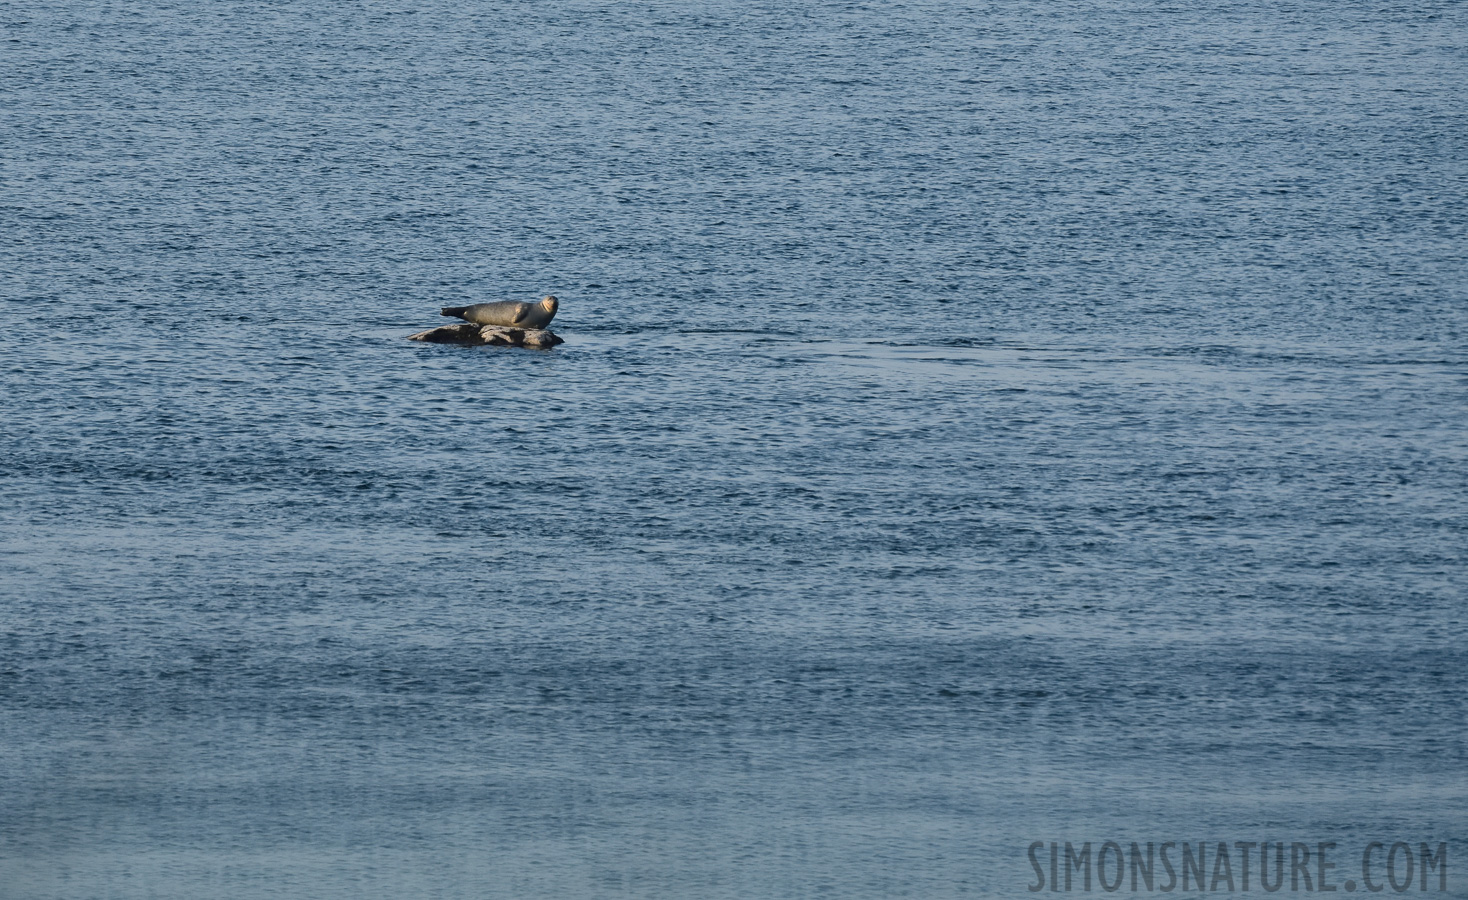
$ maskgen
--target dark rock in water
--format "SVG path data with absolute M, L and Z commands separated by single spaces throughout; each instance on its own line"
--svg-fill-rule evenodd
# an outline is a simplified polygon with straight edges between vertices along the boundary
M 480 343 L 479 334 L 482 326 L 465 323 L 444 326 L 414 334 L 409 336 L 409 340 L 420 341 L 432 343 L 456 343 L 475 344 Z
M 460 323 L 436 328 L 409 336 L 409 340 L 433 343 L 448 343 L 475 346 L 504 346 L 537 349 L 549 349 L 565 341 L 549 330 L 539 329 L 527 329 L 467 323 Z

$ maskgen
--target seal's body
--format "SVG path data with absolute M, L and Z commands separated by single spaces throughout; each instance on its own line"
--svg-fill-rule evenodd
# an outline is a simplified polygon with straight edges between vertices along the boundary
M 545 329 L 556 314 L 558 302 L 554 296 L 548 295 L 536 303 L 509 301 L 484 303 L 463 307 L 441 308 L 441 315 L 457 317 L 474 324 L 531 329 Z

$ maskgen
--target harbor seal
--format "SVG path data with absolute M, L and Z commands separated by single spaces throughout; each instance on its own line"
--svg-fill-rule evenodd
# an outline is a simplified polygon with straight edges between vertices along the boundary
M 476 304 L 470 306 L 442 308 L 441 315 L 457 317 L 474 324 L 529 329 L 545 329 L 558 311 L 558 301 L 554 296 L 548 295 L 536 303 L 504 301 Z

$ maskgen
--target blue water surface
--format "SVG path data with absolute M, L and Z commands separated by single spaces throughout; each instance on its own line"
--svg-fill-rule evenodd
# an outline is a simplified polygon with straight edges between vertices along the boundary
M 1031 841 L 1337 841 L 1341 883 L 1366 841 L 1465 841 L 1468 823 L 1468 4 L 1298 1 L 589 2 L 0 0 L 0 897 L 13 898 L 917 898 L 1029 896 Z M 553 352 L 412 344 L 443 305 L 559 296 Z

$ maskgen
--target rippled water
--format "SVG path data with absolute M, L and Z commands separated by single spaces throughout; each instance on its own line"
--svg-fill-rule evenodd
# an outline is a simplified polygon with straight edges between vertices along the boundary
M 1026 894 L 1030 840 L 1448 840 L 1468 838 L 1468 658 L 1464 612 L 1468 518 L 1468 8 L 1460 3 L 640 3 L 23 2 L 0 4 L 0 878 L 6 898 L 1005 896 Z M 441 305 L 558 294 L 563 346 L 549 353 L 410 344 Z

